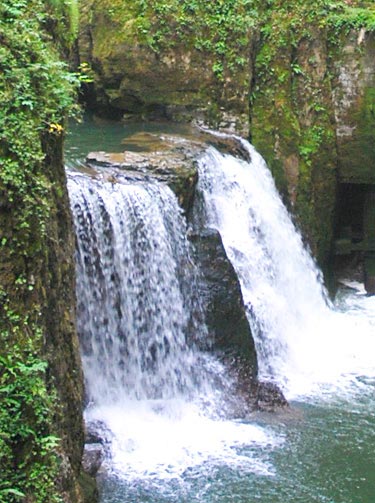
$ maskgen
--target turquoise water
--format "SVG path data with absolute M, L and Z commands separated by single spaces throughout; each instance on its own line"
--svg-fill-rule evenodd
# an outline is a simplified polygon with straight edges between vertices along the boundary
M 147 145 L 147 134 L 152 133 L 157 134 L 161 133 L 166 134 L 190 134 L 191 128 L 183 125 L 158 122 L 151 122 L 147 123 L 139 122 L 128 122 L 124 123 L 97 119 L 92 116 L 87 114 L 80 123 L 70 122 L 65 143 L 65 154 L 66 162 L 68 167 L 77 167 L 82 163 L 89 152 L 104 150 L 110 152 L 121 152 L 125 150 L 138 151 L 143 150 Z M 132 137 L 140 134 L 145 136 L 141 138 L 142 144 L 140 145 L 139 137 L 134 140 Z
M 373 503 L 375 499 L 375 406 L 372 386 L 367 393 L 350 402 L 342 401 L 319 403 L 292 403 L 289 413 L 252 417 L 251 422 L 267 430 L 281 441 L 281 445 L 257 448 L 245 445 L 237 449 L 240 455 L 253 457 L 256 450 L 257 458 L 269 465 L 271 473 L 267 474 L 253 473 L 235 466 L 215 464 L 215 459 L 185 472 L 181 476 L 167 480 L 149 477 L 128 480 L 104 475 L 99 478 L 103 503 L 153 502 L 168 503 L 212 502 L 225 503 L 233 502 L 242 503 L 258 502 L 271 503 Z
M 133 428 L 122 449 L 123 454 L 130 457 L 122 471 L 111 471 L 110 464 L 99 474 L 100 503 L 355 503 L 375 503 L 375 350 L 375 297 L 369 298 L 359 291 L 342 289 L 338 295 L 335 309 L 359 322 L 350 333 L 341 338 L 346 347 L 352 343 L 353 361 L 359 360 L 352 375 L 348 371 L 343 380 L 334 380 L 312 392 L 292 397 L 290 409 L 273 414 L 255 413 L 243 421 L 201 421 L 187 414 L 187 418 L 171 418 L 159 413 L 151 417 L 149 412 L 123 419 L 125 428 Z M 121 151 L 126 148 L 138 150 L 137 142 L 131 140 L 133 135 L 140 132 L 185 133 L 184 128 L 160 124 L 99 124 L 88 118 L 86 123 L 72 127 L 67 142 L 66 157 L 68 166 L 78 166 L 90 150 Z M 342 323 L 336 327 L 331 323 L 332 336 L 337 348 L 337 354 L 328 339 L 317 338 L 319 346 L 312 356 L 318 369 L 321 358 L 326 360 L 328 353 L 333 365 L 340 356 L 340 332 L 343 328 Z

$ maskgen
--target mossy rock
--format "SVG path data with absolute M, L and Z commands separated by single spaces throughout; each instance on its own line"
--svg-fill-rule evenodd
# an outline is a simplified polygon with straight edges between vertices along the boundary
M 175 120 L 185 121 L 198 120 L 217 128 L 227 129 L 248 135 L 248 93 L 251 76 L 251 19 L 244 9 L 242 2 L 213 5 L 198 1 L 192 6 L 174 0 L 168 6 L 155 0 L 145 7 L 144 2 L 84 0 L 81 5 L 82 23 L 79 44 L 79 59 L 90 63 L 94 72 L 94 106 L 100 113 L 124 113 L 147 117 L 165 117 Z M 220 10 L 227 16 L 229 24 L 231 16 L 236 22 L 234 26 L 220 22 Z M 231 38 L 237 33 L 237 39 Z

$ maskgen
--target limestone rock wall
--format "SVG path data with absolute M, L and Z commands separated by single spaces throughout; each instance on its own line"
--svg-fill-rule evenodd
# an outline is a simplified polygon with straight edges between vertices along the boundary
M 333 73 L 332 90 L 333 104 L 335 116 L 336 128 L 339 180 L 348 183 L 375 183 L 375 33 L 367 31 L 363 28 L 358 30 L 352 30 L 345 36 L 341 36 L 331 68 Z

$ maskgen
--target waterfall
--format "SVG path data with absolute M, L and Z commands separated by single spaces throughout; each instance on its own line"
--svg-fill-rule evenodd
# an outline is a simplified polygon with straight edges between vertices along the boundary
M 109 431 L 111 450 L 107 468 L 123 476 L 171 477 L 183 472 L 186 468 L 201 464 L 210 457 L 232 459 L 234 464 L 249 464 L 249 469 L 267 472 L 268 468 L 250 456 L 246 458 L 237 455 L 231 447 L 247 442 L 270 443 L 267 435 L 256 426 L 236 424 L 226 420 L 226 409 L 232 393 L 232 384 L 221 363 L 213 357 L 197 350 L 193 341 L 207 336 L 196 297 L 194 268 L 190 259 L 186 233 L 186 225 L 175 195 L 163 184 L 141 182 L 108 183 L 78 174 L 70 174 L 68 185 L 77 239 L 76 265 L 77 277 L 78 330 L 80 338 L 88 401 L 85 417 L 89 424 L 98 423 L 104 436 Z
M 367 365 L 369 341 L 354 349 L 352 334 L 358 331 L 358 322 L 333 310 L 324 289 L 320 272 L 304 246 L 301 238 L 280 198 L 271 175 L 262 157 L 247 141 L 238 139 L 247 151 L 251 160 L 247 162 L 227 154 L 221 154 L 211 146 L 199 162 L 199 177 L 198 188 L 203 200 L 203 209 L 207 226 L 217 229 L 221 234 L 226 252 L 238 275 L 249 321 L 255 341 L 261 378 L 275 381 L 282 386 L 289 397 L 309 393 L 317 383 L 321 386 L 337 384 L 339 379 L 356 371 L 361 372 L 361 364 Z M 362 333 L 369 335 L 369 329 L 365 328 Z
M 101 438 L 106 457 L 98 476 L 101 503 L 122 503 L 126 501 L 183 502 L 276 501 L 344 501 L 373 496 L 371 446 L 374 419 L 375 347 L 375 298 L 343 290 L 333 306 L 327 298 L 319 271 L 312 260 L 279 197 L 264 161 L 249 143 L 240 140 L 251 158 L 249 163 L 209 147 L 199 161 L 199 178 L 194 223 L 217 229 L 238 276 L 258 354 L 260 377 L 278 382 L 290 399 L 297 399 L 290 409 L 274 414 L 254 413 L 245 417 L 228 415 L 228 401 L 236 388 L 215 356 L 200 352 L 195 342 L 207 337 L 196 293 L 196 278 L 186 238 L 186 223 L 174 195 L 165 185 L 143 181 L 131 181 L 117 173 L 118 184 L 74 172 L 68 174 L 68 185 L 76 233 L 78 326 L 87 392 L 86 422 L 89 430 Z
M 148 183 L 142 184 L 101 183 L 88 177 L 70 177 L 69 189 L 77 236 L 77 277 L 78 329 L 83 350 L 84 365 L 89 397 L 94 402 L 116 402 L 123 397 L 139 399 L 167 398 L 192 393 L 198 384 L 194 369 L 196 355 L 187 341 L 189 325 L 193 314 L 192 296 L 193 273 L 187 245 L 185 224 L 175 197 L 168 187 Z

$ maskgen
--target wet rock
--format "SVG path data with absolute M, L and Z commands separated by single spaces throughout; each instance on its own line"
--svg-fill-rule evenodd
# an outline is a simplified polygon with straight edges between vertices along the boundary
M 371 276 L 365 276 L 365 286 L 366 292 L 370 295 L 375 295 L 375 275 Z
M 79 477 L 79 481 L 82 493 L 82 503 L 96 503 L 99 499 L 99 493 L 95 478 L 86 473 L 82 471 Z
M 82 466 L 84 471 L 88 474 L 93 477 L 97 474 L 102 464 L 104 457 L 104 449 L 102 444 L 98 443 L 91 443 L 85 445 L 82 461 Z
M 258 384 L 252 367 L 249 363 L 248 359 L 237 351 L 230 352 L 227 351 L 223 354 L 221 359 L 226 369 L 226 373 L 229 377 L 230 385 L 229 393 L 225 393 L 226 406 L 227 416 L 233 419 L 242 419 L 248 417 L 256 408 L 256 393 Z
M 92 152 L 87 155 L 86 161 L 88 166 L 94 169 L 113 183 L 122 179 L 143 181 L 155 180 L 165 183 L 175 192 L 182 208 L 188 213 L 192 205 L 198 175 L 197 170 L 196 159 L 206 147 L 203 142 L 170 136 L 148 134 L 148 139 L 155 147 L 159 144 L 158 150 L 148 151 L 148 141 L 138 144 L 146 150 L 141 152 L 126 151 L 122 153 Z
M 86 424 L 85 445 L 92 444 L 96 445 L 99 444 L 105 445 L 111 443 L 112 435 L 111 431 L 103 421 L 91 421 Z
M 248 150 L 243 145 L 238 137 L 229 135 L 216 134 L 215 132 L 207 131 L 206 132 L 203 128 L 201 132 L 203 138 L 207 143 L 213 146 L 223 153 L 228 153 L 234 156 L 249 162 L 251 161 L 250 154 Z
M 259 381 L 257 386 L 256 395 L 256 400 L 255 404 L 257 409 L 261 411 L 270 412 L 274 412 L 278 409 L 288 407 L 289 405 L 283 393 L 279 387 L 275 383 L 271 382 L 265 382 Z
M 214 347 L 223 351 L 239 353 L 245 358 L 252 378 L 256 378 L 257 368 L 257 363 L 254 343 L 247 319 L 239 282 L 233 267 L 225 252 L 219 232 L 212 229 L 205 229 L 199 232 L 191 233 L 189 237 L 194 246 L 195 258 L 201 273 L 199 286 L 208 328 L 214 339 Z
M 364 261 L 364 283 L 367 294 L 371 295 L 375 295 L 375 252 L 371 253 L 368 253 Z

